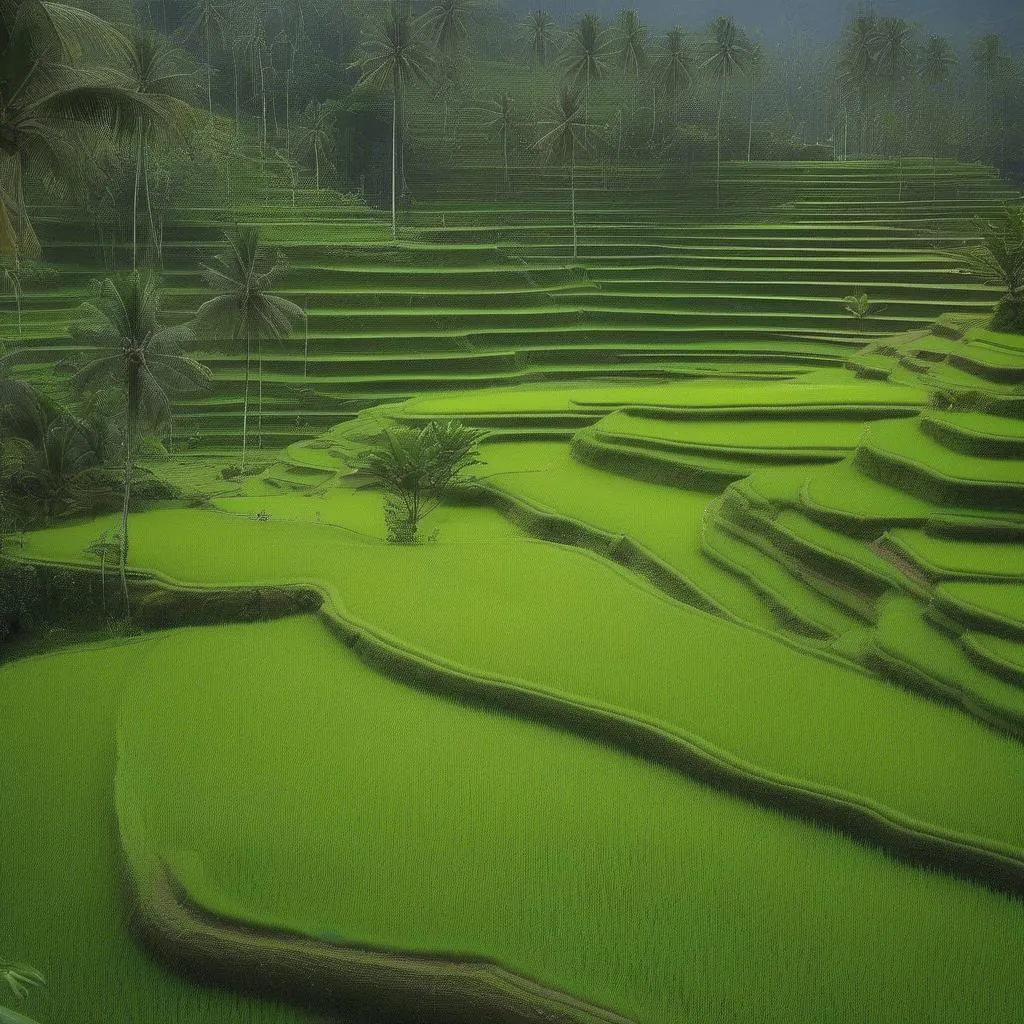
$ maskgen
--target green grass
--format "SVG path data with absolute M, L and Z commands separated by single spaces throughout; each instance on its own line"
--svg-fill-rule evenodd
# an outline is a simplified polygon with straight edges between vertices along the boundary
M 762 771 L 845 792 L 942 829 L 1024 847 L 1024 819 L 1012 780 L 1020 772 L 1024 751 L 956 712 L 671 601 L 590 553 L 515 538 L 455 541 L 409 549 L 346 536 L 330 526 L 249 519 L 196 510 L 161 510 L 133 517 L 132 563 L 186 583 L 204 585 L 307 583 L 321 587 L 334 607 L 429 658 L 481 675 L 623 711 L 682 735 L 691 734 Z M 29 536 L 26 555 L 76 561 L 103 521 Z M 479 510 L 456 510 L 471 519 Z
M 4 823 L 0 876 L 0 949 L 4 958 L 29 962 L 46 974 L 47 987 L 32 992 L 17 1008 L 42 1024 L 95 1024 L 100 1021 L 164 1024 L 173 1021 L 206 1024 L 314 1024 L 314 1018 L 299 1011 L 227 991 L 202 987 L 152 961 L 135 943 L 126 929 L 127 906 L 123 897 L 113 791 L 116 766 L 116 720 L 121 697 L 136 675 L 130 661 L 147 648 L 145 643 L 125 643 L 31 659 L 0 668 L 0 748 L 5 769 L 0 779 L 0 822 Z
M 758 1006 L 774 1018 L 803 1022 L 935 1020 L 1011 1024 L 1023 993 L 1018 963 L 1021 904 L 939 875 L 900 867 L 880 854 L 694 784 L 643 762 L 534 724 L 455 704 L 396 685 L 364 668 L 314 620 L 296 619 L 254 627 L 220 627 L 179 632 L 99 658 L 89 652 L 65 656 L 57 671 L 85 678 L 111 670 L 136 679 L 121 718 L 119 802 L 133 859 L 164 855 L 200 902 L 243 920 L 348 942 L 408 950 L 481 955 L 649 1024 L 694 1019 L 721 1024 Z M 801 970 L 780 970 L 780 955 Z

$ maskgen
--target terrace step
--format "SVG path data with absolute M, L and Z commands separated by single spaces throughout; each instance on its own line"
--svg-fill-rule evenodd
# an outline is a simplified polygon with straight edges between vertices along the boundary
M 892 421 L 873 424 L 865 435 L 854 458 L 855 465 L 870 477 L 934 504 L 996 510 L 1018 510 L 1024 508 L 1024 464 L 1013 461 L 960 454 L 944 447 L 923 431 L 916 421 Z

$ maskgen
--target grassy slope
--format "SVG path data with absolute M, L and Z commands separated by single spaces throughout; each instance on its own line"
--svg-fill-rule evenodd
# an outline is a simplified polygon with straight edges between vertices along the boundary
M 672 729 L 692 732 L 758 767 L 851 792 L 935 825 L 1020 846 L 1024 845 L 1024 819 L 1012 780 L 1019 775 L 1024 751 L 954 712 L 671 601 L 594 555 L 543 543 L 508 538 L 397 548 L 366 540 L 350 540 L 331 527 L 253 520 L 196 510 L 163 510 L 134 517 L 132 563 L 195 584 L 312 582 L 324 589 L 336 606 L 415 649 L 478 674 L 498 676 L 623 709 Z M 28 555 L 74 561 L 102 522 L 33 534 L 26 549 Z
M 732 1021 L 748 1013 L 792 1022 L 925 1020 L 1009 1024 L 1024 993 L 1018 970 L 1022 911 L 1018 903 L 931 873 L 902 868 L 875 852 L 712 791 L 653 766 L 559 731 L 444 701 L 395 684 L 369 671 L 312 618 L 254 626 L 184 630 L 98 658 L 89 651 L 53 659 L 63 670 L 86 676 L 108 670 L 135 679 L 121 722 L 120 802 L 146 822 L 128 845 L 164 853 L 201 901 L 239 917 L 357 943 L 489 955 L 510 967 L 617 1009 L 641 1022 Z
M 95 1024 L 100 1021 L 164 1024 L 174 1021 L 205 1024 L 299 1024 L 314 1019 L 295 1010 L 232 993 L 200 987 L 169 972 L 142 953 L 127 933 L 120 881 L 113 789 L 116 761 L 116 718 L 121 694 L 136 675 L 129 662 L 145 649 L 144 643 L 90 647 L 87 652 L 30 659 L 0 669 L 0 818 L 4 824 L 0 870 L 0 956 L 31 962 L 46 974 L 48 987 L 33 992 L 18 1008 L 43 1024 Z

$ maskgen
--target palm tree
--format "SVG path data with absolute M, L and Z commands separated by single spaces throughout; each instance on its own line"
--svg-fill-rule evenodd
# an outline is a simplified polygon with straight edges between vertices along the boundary
M 535 10 L 528 15 L 524 25 L 524 30 L 531 62 L 535 60 L 540 67 L 545 67 L 557 44 L 557 31 L 555 21 L 549 13 L 543 10 Z
M 104 618 L 106 615 L 106 591 L 105 582 L 106 566 L 108 558 L 118 557 L 121 549 L 120 534 L 114 530 L 105 530 L 85 548 L 85 553 L 98 558 L 100 562 L 101 586 L 101 607 Z
M 867 116 L 878 77 L 877 68 L 877 51 L 878 19 L 872 12 L 857 15 L 846 28 L 839 64 L 840 79 L 845 86 L 855 91 L 858 97 L 861 137 L 861 156 L 865 155 L 867 150 Z
M 508 188 L 510 184 L 509 161 L 509 143 L 516 130 L 517 124 L 517 116 L 513 97 L 505 91 L 499 99 L 489 104 L 488 108 L 492 116 L 489 122 L 488 126 L 499 139 L 502 149 L 503 164 L 505 187 Z
M 360 64 L 362 74 L 359 82 L 375 88 L 389 88 L 392 94 L 392 187 L 391 191 L 392 223 L 392 237 L 397 241 L 397 195 L 399 114 L 407 87 L 415 81 L 426 81 L 429 77 L 429 59 L 417 39 L 416 26 L 406 5 L 393 1 L 382 20 L 375 25 L 368 44 L 368 55 Z
M 156 277 L 136 270 L 126 277 L 106 279 L 98 284 L 94 297 L 82 304 L 82 319 L 70 329 L 75 340 L 98 350 L 95 356 L 72 377 L 72 384 L 76 391 L 92 390 L 101 384 L 112 383 L 123 389 L 125 418 L 124 441 L 124 470 L 119 565 L 127 618 L 129 597 L 125 570 L 129 546 L 128 515 L 134 464 L 135 440 L 143 429 L 165 426 L 171 415 L 170 395 L 202 387 L 208 379 L 208 371 L 182 350 L 195 339 L 188 325 L 166 327 L 161 324 L 159 287 Z
M 468 38 L 469 32 L 469 13 L 471 6 L 470 0 L 439 0 L 424 14 L 421 20 L 422 27 L 428 34 L 440 58 L 449 60 L 455 57 Z
M 201 305 L 195 318 L 198 326 L 216 331 L 230 329 L 232 341 L 244 343 L 245 357 L 242 433 L 241 467 L 244 472 L 247 444 L 249 390 L 252 343 L 256 341 L 259 366 L 260 400 L 260 432 L 262 401 L 261 347 L 263 340 L 280 340 L 288 337 L 303 318 L 303 310 L 293 302 L 273 292 L 272 288 L 286 268 L 280 254 L 272 254 L 261 245 L 259 228 L 252 226 L 236 227 L 226 234 L 226 248 L 214 258 L 214 265 L 201 266 L 202 278 L 216 294 Z
M 947 39 L 937 35 L 931 35 L 924 44 L 918 62 L 918 72 L 923 82 L 930 88 L 940 87 L 949 81 L 956 66 L 957 60 L 955 52 Z
M 878 20 L 875 48 L 875 64 L 878 77 L 885 91 L 888 120 L 894 120 L 896 115 L 897 97 L 915 66 L 914 29 L 906 20 L 896 17 L 885 17 Z M 903 149 L 902 130 L 900 133 L 899 149 L 901 156 Z
M 1001 38 L 996 34 L 991 33 L 983 36 L 977 40 L 972 48 L 972 58 L 984 82 L 984 121 L 986 141 L 990 141 L 994 117 L 994 107 L 995 87 L 1001 77 L 1004 61 Z
M 746 160 L 750 164 L 752 156 L 752 145 L 756 83 L 759 76 L 763 71 L 765 56 L 763 50 L 755 43 L 751 43 L 747 71 L 750 89 L 748 124 L 748 139 Z
M 664 51 L 658 63 L 656 75 L 656 88 L 660 85 L 664 92 L 666 100 L 671 104 L 688 88 L 692 85 L 694 77 L 694 65 L 692 52 L 687 45 L 682 28 L 674 27 L 666 34 Z
M 635 115 L 636 99 L 640 73 L 647 60 L 647 30 L 640 20 L 638 10 L 628 9 L 620 12 L 617 25 L 618 63 L 624 75 L 633 77 L 632 108 Z
M 130 47 L 125 37 L 107 22 L 80 8 L 37 0 L 3 0 L 0 4 L 0 251 L 20 251 L 25 257 L 38 258 L 40 246 L 27 211 L 24 192 L 25 177 L 32 170 L 48 176 L 52 186 L 77 179 L 91 150 L 80 134 L 85 127 L 102 123 L 114 115 L 132 117 L 139 106 L 123 74 L 111 67 L 85 63 L 85 54 L 97 53 L 112 60 L 123 59 Z
M 575 193 L 575 173 L 577 154 L 586 150 L 589 143 L 589 128 L 579 85 L 565 83 L 561 87 L 551 112 L 551 119 L 543 124 L 549 128 L 537 141 L 536 146 L 543 151 L 551 162 L 564 166 L 568 164 L 570 171 L 572 242 L 572 255 L 574 262 L 578 259 L 578 241 Z
M 965 247 L 948 252 L 959 272 L 974 278 L 982 283 L 999 287 L 1003 292 L 997 307 L 993 324 L 997 329 L 1020 330 L 1024 327 L 1024 207 L 1005 207 L 997 221 L 978 227 L 982 244 Z
M 193 92 L 193 74 L 184 68 L 184 54 L 170 45 L 165 39 L 149 32 L 139 32 L 134 35 L 128 63 L 130 87 L 140 100 L 135 126 L 136 140 L 136 158 L 132 224 L 132 268 L 137 266 L 137 228 L 140 179 L 144 181 L 151 243 L 157 244 L 150 192 L 149 156 L 152 144 L 160 134 L 177 142 L 187 143 L 196 125 L 196 111 L 190 102 Z
M 188 39 L 197 34 L 202 36 L 204 49 L 208 107 L 208 112 L 212 114 L 212 45 L 223 43 L 227 29 L 227 16 L 223 0 L 191 0 L 191 11 L 185 23 L 185 38 Z
M 582 84 L 584 96 L 583 120 L 589 120 L 589 101 L 592 84 L 602 79 L 608 70 L 610 42 L 598 16 L 588 12 L 580 18 L 570 33 L 567 48 L 563 56 L 566 71 L 572 85 L 578 87 Z
M 316 190 L 320 189 L 321 164 L 332 170 L 334 166 L 332 159 L 335 144 L 337 128 L 337 104 L 330 101 L 318 103 L 311 100 L 294 134 L 293 146 L 296 157 L 301 160 L 312 159 L 314 163 Z
M 718 17 L 710 27 L 706 55 L 702 67 L 719 89 L 716 125 L 716 207 L 720 206 L 721 134 L 723 109 L 728 82 L 734 74 L 744 72 L 750 61 L 750 44 L 733 19 L 729 17 Z

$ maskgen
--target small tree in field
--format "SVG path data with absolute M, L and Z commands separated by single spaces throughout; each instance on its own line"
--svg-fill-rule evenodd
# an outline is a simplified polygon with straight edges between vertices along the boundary
M 421 428 L 397 427 L 385 430 L 362 454 L 351 461 L 351 465 L 375 479 L 384 491 L 384 512 L 389 541 L 395 543 L 416 543 L 420 522 L 440 504 L 442 499 L 457 483 L 464 470 L 480 463 L 478 447 L 482 433 L 452 420 L 433 420 Z
M 841 301 L 844 303 L 843 307 L 862 327 L 866 326 L 868 320 L 884 311 L 885 307 L 872 303 L 867 293 L 846 295 Z

